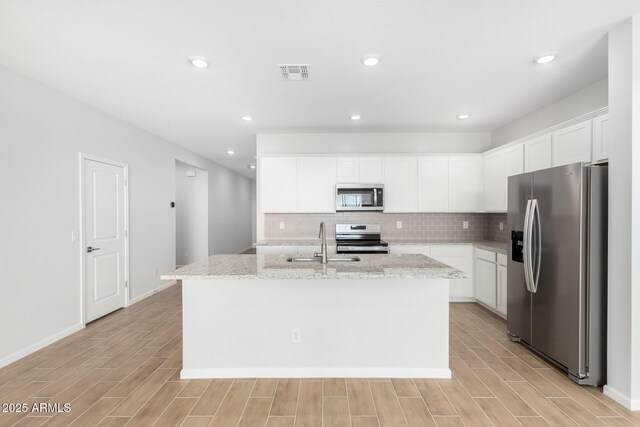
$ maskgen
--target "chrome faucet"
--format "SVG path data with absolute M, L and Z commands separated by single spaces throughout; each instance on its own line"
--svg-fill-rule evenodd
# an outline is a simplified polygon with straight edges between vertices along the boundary
M 314 257 L 320 257 L 321 259 L 321 264 L 327 264 L 327 251 L 326 234 L 326 230 L 325 223 L 323 220 L 320 224 L 319 234 L 319 238 L 321 238 L 321 251 L 320 253 L 316 253 L 315 252 Z

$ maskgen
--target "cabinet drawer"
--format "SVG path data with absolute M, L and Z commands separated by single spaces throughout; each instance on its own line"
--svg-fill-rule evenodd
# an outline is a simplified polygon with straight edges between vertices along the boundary
M 486 250 L 477 248 L 476 251 L 476 258 L 485 260 L 491 262 L 495 263 L 496 261 L 496 253 L 491 251 Z
M 471 245 L 433 245 L 430 252 L 432 257 L 441 256 L 470 256 Z
M 497 262 L 498 264 L 503 266 L 507 266 L 507 256 L 503 254 L 497 254 Z

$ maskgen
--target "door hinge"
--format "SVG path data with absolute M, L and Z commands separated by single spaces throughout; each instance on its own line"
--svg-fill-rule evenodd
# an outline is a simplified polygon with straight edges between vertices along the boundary
M 128 281 L 125 281 L 125 287 L 128 288 Z
M 124 236 L 127 237 L 128 237 L 128 230 L 125 230 L 124 232 Z
M 126 179 L 124 179 L 124 186 L 127 186 L 128 180 Z

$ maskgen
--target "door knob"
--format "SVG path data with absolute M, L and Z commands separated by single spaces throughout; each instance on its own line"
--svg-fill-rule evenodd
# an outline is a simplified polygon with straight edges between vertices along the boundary
M 87 246 L 87 251 L 88 253 L 92 252 L 96 250 L 98 250 L 101 248 L 94 248 L 90 246 L 88 248 Z

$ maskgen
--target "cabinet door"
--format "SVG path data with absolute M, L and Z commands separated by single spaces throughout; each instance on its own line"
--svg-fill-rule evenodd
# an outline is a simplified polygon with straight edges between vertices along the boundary
M 476 258 L 475 265 L 475 288 L 476 299 L 481 302 L 492 308 L 496 308 L 496 264 L 482 259 Z
M 469 156 L 465 157 L 449 157 L 449 211 L 454 212 L 475 212 L 482 211 L 484 187 L 483 182 L 483 159 L 479 156 Z
M 446 157 L 423 157 L 418 160 L 418 211 L 423 212 L 446 212 L 449 208 L 449 190 L 448 186 L 449 174 L 449 159 Z
M 455 268 L 468 274 L 470 277 L 466 279 L 451 279 L 449 287 L 450 291 L 450 301 L 474 301 L 473 270 L 474 263 L 473 248 L 471 245 L 432 245 L 429 256 L 434 259 Z
M 547 134 L 524 143 L 525 173 L 552 167 L 552 153 L 551 134 Z
M 605 115 L 597 117 L 593 120 L 593 131 L 592 160 L 594 163 L 601 162 L 608 160 L 609 152 L 608 146 L 609 144 L 609 133 L 608 129 L 609 123 L 609 115 L 605 113 Z
M 506 177 L 517 175 L 524 173 L 524 146 L 521 144 L 516 146 L 510 147 L 504 150 L 504 159 L 505 171 Z
M 505 210 L 505 184 L 506 177 L 505 173 L 504 156 L 504 152 L 496 152 L 484 157 L 484 208 L 488 211 L 498 211 Z
M 556 166 L 580 162 L 591 162 L 591 150 L 592 124 L 590 120 L 560 130 L 553 133 L 553 165 Z
M 503 204 L 500 210 L 506 212 L 508 204 L 508 178 L 511 176 L 518 175 L 524 173 L 524 146 L 521 144 L 507 148 L 504 152 L 504 174 L 502 186 L 503 196 L 502 200 Z
M 407 157 L 389 157 L 384 159 L 385 212 L 417 212 L 417 158 Z
M 343 158 L 337 158 L 337 183 L 358 183 L 360 178 L 360 163 L 358 157 L 347 157 Z
M 507 266 L 497 265 L 497 305 L 496 310 L 506 316 L 507 312 Z
M 314 157 L 298 158 L 298 212 L 311 213 L 335 212 L 335 183 L 336 175 L 334 158 Z
M 379 184 L 384 182 L 383 167 L 383 163 L 382 158 L 378 157 L 364 157 L 359 159 L 359 183 Z
M 293 213 L 297 211 L 297 166 L 296 159 L 292 157 L 284 158 L 269 157 L 260 159 L 259 170 L 258 183 L 260 191 L 260 203 L 261 211 L 265 213 Z

